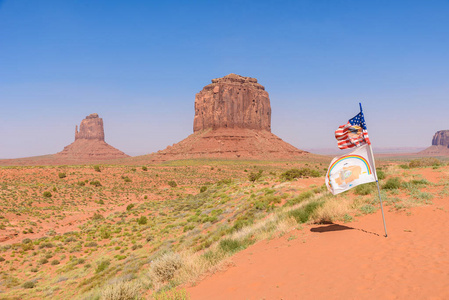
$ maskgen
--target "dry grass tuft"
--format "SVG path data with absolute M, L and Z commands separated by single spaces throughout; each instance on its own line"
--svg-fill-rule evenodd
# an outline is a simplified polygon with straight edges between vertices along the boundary
M 130 300 L 137 299 L 141 293 L 141 284 L 135 280 L 133 281 L 122 281 L 109 285 L 105 287 L 101 294 L 101 300 Z
M 322 206 L 316 210 L 312 216 L 312 221 L 315 223 L 321 223 L 332 222 L 337 220 L 344 219 L 344 216 L 353 214 L 357 211 L 354 207 L 354 200 L 346 197 L 345 198 L 337 197 L 333 197 L 326 200 Z
M 167 253 L 152 262 L 150 268 L 149 272 L 149 276 L 155 285 L 159 285 L 169 281 L 174 278 L 176 271 L 182 267 L 183 263 L 180 253 Z

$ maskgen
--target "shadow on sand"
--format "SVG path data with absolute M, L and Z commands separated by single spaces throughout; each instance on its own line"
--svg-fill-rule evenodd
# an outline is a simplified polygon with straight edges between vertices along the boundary
M 325 226 L 321 226 L 312 228 L 309 230 L 312 232 L 316 232 L 321 233 L 337 231 L 348 230 L 356 230 L 361 231 L 365 233 L 372 234 L 377 236 L 381 236 L 379 234 L 361 229 L 356 228 L 338 224 L 330 223 Z

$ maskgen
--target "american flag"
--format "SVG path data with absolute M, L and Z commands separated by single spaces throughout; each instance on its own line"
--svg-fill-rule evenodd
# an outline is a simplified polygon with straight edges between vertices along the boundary
M 369 139 L 367 130 L 364 118 L 363 112 L 361 112 L 351 119 L 345 124 L 340 126 L 335 132 L 335 136 L 338 142 L 338 147 L 341 149 L 346 149 L 360 146 L 366 144 L 371 144 Z

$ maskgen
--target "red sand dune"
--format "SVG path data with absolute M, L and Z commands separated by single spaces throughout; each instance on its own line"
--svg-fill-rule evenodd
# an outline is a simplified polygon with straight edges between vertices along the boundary
M 446 227 L 449 221 L 449 198 L 433 199 L 434 205 L 411 209 L 411 215 L 385 211 L 389 238 L 384 238 L 382 220 L 380 212 L 359 218 L 357 222 L 343 224 L 306 226 L 301 230 L 293 230 L 281 238 L 269 241 L 262 241 L 239 253 L 232 258 L 234 266 L 225 271 L 208 277 L 195 286 L 187 289 L 193 299 L 449 299 L 449 232 Z

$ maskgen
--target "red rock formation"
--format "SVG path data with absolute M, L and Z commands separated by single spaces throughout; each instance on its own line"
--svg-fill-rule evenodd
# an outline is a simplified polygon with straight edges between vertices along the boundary
M 102 118 L 99 118 L 98 114 L 95 113 L 88 116 L 81 122 L 79 132 L 78 130 L 78 126 L 76 126 L 75 135 L 75 140 L 80 139 L 97 140 L 104 141 L 104 131 L 103 122 Z
M 107 160 L 128 157 L 125 153 L 111 146 L 104 141 L 104 130 L 102 118 L 99 118 L 98 114 L 94 113 L 86 117 L 81 123 L 78 132 L 78 126 L 76 126 L 75 133 L 75 141 L 71 144 L 67 146 L 60 152 L 56 154 L 56 156 L 63 157 L 70 159 L 81 160 Z
M 432 145 L 438 146 L 440 145 L 448 147 L 449 145 L 449 130 L 442 130 L 437 132 L 436 132 L 432 140 Z
M 418 153 L 419 154 L 433 156 L 445 156 L 449 155 L 449 130 L 442 130 L 435 133 L 432 140 L 432 146 Z
M 211 84 L 204 87 L 203 90 L 196 94 L 195 103 L 194 132 L 207 129 L 230 128 L 241 128 L 263 130 L 271 131 L 271 108 L 268 94 L 263 86 L 257 83 L 257 79 L 234 74 L 230 74 L 222 78 L 213 79 Z
M 219 158 L 272 159 L 294 159 L 308 153 L 298 149 L 271 133 L 271 109 L 269 96 L 262 85 L 258 84 L 255 78 L 245 77 L 234 74 L 230 74 L 222 78 L 213 79 L 211 84 L 207 85 L 195 97 L 194 133 L 182 141 L 150 156 L 152 161 L 161 161 L 177 159 L 200 158 Z

